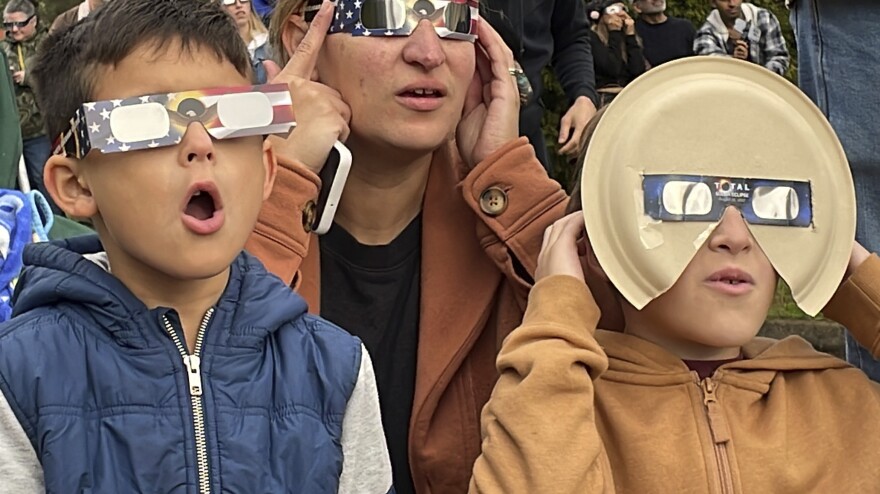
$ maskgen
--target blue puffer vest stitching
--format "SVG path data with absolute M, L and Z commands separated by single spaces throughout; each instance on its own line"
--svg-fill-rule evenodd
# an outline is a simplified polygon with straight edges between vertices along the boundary
M 176 315 L 168 309 L 149 310 L 115 278 L 79 254 L 101 251 L 97 237 L 84 237 L 53 244 L 32 245 L 24 252 L 27 268 L 21 277 L 14 304 L 16 318 L 0 326 L 0 388 L 31 440 L 44 469 L 47 492 L 68 493 L 91 492 L 155 492 L 194 493 L 198 490 L 193 415 L 188 382 L 181 356 L 160 322 L 165 315 L 176 321 Z M 307 315 L 305 302 L 244 252 L 233 262 L 229 282 L 206 331 L 201 361 L 206 438 L 212 492 L 249 493 L 336 493 L 342 466 L 341 433 L 344 411 L 358 376 L 361 355 L 359 340 L 323 320 Z

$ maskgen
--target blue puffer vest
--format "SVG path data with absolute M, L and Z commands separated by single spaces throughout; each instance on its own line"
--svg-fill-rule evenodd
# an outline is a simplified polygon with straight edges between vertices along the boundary
M 171 309 L 148 309 L 118 280 L 81 254 L 101 251 L 97 237 L 82 237 L 59 243 L 29 246 L 25 253 L 26 269 L 21 277 L 14 302 L 15 317 L 0 327 L 0 388 L 32 442 L 43 468 L 47 493 L 199 493 L 194 416 L 189 383 L 182 356 L 162 324 L 163 315 L 176 322 L 176 314 Z M 306 314 L 306 303 L 245 252 L 232 263 L 229 282 L 208 325 L 201 354 L 202 405 L 210 487 L 214 493 L 336 493 L 342 467 L 341 432 L 346 405 L 357 380 L 361 356 L 359 340 L 327 322 Z

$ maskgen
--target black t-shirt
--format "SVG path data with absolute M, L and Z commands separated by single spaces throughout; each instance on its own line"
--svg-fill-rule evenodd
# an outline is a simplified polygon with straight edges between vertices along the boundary
M 389 245 L 371 246 L 361 244 L 336 223 L 320 240 L 321 268 L 321 316 L 347 330 L 361 339 L 371 356 L 376 377 L 383 424 L 390 454 L 395 490 L 398 494 L 415 493 L 408 458 L 408 444 L 409 422 L 413 403 L 417 358 L 420 292 L 421 216 L 417 216 Z
M 647 61 L 654 67 L 666 62 L 694 55 L 693 48 L 695 33 L 695 29 L 691 22 L 684 19 L 669 16 L 665 22 L 658 24 L 649 24 L 640 19 L 636 20 L 636 30 L 643 42 L 643 52 Z

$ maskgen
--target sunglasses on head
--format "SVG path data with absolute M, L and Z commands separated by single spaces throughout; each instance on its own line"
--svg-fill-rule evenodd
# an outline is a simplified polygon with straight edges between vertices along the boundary
M 697 176 L 691 175 L 644 175 L 642 184 L 645 214 L 652 219 L 664 222 L 714 222 L 720 220 L 728 206 L 736 206 L 749 224 L 760 225 L 799 227 L 809 227 L 812 223 L 811 187 L 809 182 L 787 180 Z
M 172 93 L 165 93 L 113 100 L 85 103 L 76 112 L 70 123 L 70 129 L 61 135 L 56 142 L 54 153 L 83 159 L 93 148 L 105 153 L 124 152 L 173 146 L 181 141 L 191 123 L 199 122 L 213 138 L 219 140 L 258 135 L 283 134 L 289 132 L 294 124 L 289 87 L 285 84 L 269 84 L 254 86 L 229 87 Z
M 479 0 L 337 0 L 334 18 L 328 33 L 349 33 L 353 36 L 410 36 L 422 20 L 428 20 L 439 37 L 471 41 L 475 41 L 479 16 Z M 309 0 L 305 9 L 305 20 L 311 22 L 321 6 L 321 0 Z
M 250 2 L 250 0 L 222 0 L 222 4 L 225 6 L 232 6 L 237 2 L 243 4 L 251 3 Z
M 14 28 L 21 29 L 27 26 L 36 15 L 35 14 L 22 21 L 4 21 L 3 26 L 6 30 L 10 30 Z

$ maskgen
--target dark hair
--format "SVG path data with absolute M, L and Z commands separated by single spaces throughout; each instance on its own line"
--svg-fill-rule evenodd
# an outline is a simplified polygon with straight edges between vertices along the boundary
M 4 9 L 4 13 L 9 14 L 13 13 L 20 12 L 29 17 L 34 16 L 37 12 L 34 3 L 29 0 L 10 0 L 6 5 Z
M 207 48 L 213 51 L 219 61 L 228 60 L 241 75 L 251 78 L 251 67 L 246 47 L 232 20 L 217 3 L 204 0 L 115 0 L 104 5 L 82 21 L 49 36 L 41 46 L 31 72 L 35 82 L 38 103 L 45 117 L 48 134 L 52 140 L 67 130 L 70 120 L 79 106 L 90 101 L 98 68 L 117 65 L 139 47 L 149 43 L 157 52 L 167 49 L 170 43 L 180 42 L 181 50 L 188 51 L 198 48 Z
M 581 186 L 583 166 L 588 148 L 592 140 L 593 135 L 605 111 L 609 107 L 605 106 L 598 110 L 587 124 L 581 137 L 581 145 L 582 151 L 578 157 L 577 163 L 578 171 L 573 182 L 569 185 L 571 192 L 566 210 L 566 214 L 582 210 L 581 191 Z

